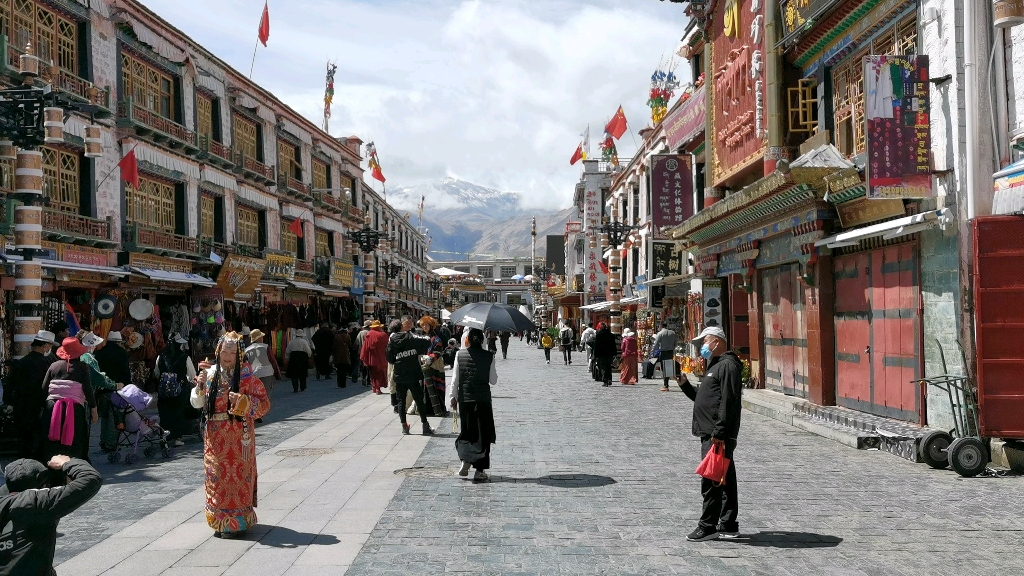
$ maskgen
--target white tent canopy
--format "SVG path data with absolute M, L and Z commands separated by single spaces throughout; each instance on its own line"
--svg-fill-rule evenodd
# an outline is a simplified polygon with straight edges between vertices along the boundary
M 445 277 L 448 276 L 469 275 L 466 273 L 444 267 L 435 269 L 431 271 L 439 276 Z
M 450 319 L 451 315 L 451 311 L 450 311 L 446 309 L 442 309 L 440 313 L 441 317 L 442 320 L 446 320 Z

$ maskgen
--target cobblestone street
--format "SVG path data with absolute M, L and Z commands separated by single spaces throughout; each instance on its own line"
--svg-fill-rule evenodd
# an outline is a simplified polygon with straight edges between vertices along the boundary
M 543 353 L 513 340 L 508 361 L 498 360 L 499 385 L 493 391 L 498 440 L 492 455 L 492 482 L 478 485 L 457 478 L 451 420 L 434 421 L 438 437 L 403 436 L 386 397 L 338 391 L 326 382 L 315 382 L 307 396 L 292 396 L 288 385 L 277 386 L 274 411 L 260 431 L 260 525 L 242 541 L 215 540 L 202 518 L 202 477 L 194 445 L 173 461 L 146 461 L 146 467 L 100 466 L 108 480 L 97 499 L 62 523 L 58 550 L 59 574 L 206 575 L 235 574 L 487 574 L 907 574 L 1019 574 L 1024 572 L 1024 509 L 1021 477 L 963 479 L 951 471 L 937 471 L 876 451 L 858 451 L 745 411 L 736 457 L 739 480 L 741 538 L 735 541 L 685 542 L 699 515 L 698 442 L 690 434 L 691 404 L 678 389 L 663 394 L 654 382 L 604 388 L 589 378 L 581 355 L 573 366 L 543 363 Z M 324 454 L 293 457 L 281 450 L 319 447 Z

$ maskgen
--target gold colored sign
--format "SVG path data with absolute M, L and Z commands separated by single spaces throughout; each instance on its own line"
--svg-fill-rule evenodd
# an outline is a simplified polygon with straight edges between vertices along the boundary
M 280 254 L 268 253 L 265 255 L 266 261 L 266 266 L 264 272 L 264 276 L 269 279 L 284 280 L 294 280 L 295 276 L 295 268 L 296 256 L 289 254 Z
M 332 258 L 330 262 L 329 281 L 330 285 L 336 287 L 351 287 L 353 283 L 354 271 L 354 264 L 337 258 Z
M 265 260 L 237 255 L 231 253 L 224 262 L 217 277 L 217 284 L 224 292 L 224 298 L 230 300 L 247 300 L 251 299 L 267 264 Z
M 141 253 L 133 252 L 129 254 L 129 265 L 135 267 L 166 271 L 169 272 L 177 272 L 191 274 L 193 270 L 191 261 L 182 260 Z
M 834 194 L 843 190 L 857 186 L 863 183 L 859 173 L 856 168 L 848 168 L 831 175 L 824 177 L 828 190 L 829 194 Z
M 844 228 L 848 228 L 897 216 L 901 216 L 905 213 L 903 201 L 899 199 L 873 199 L 861 198 L 853 201 L 837 205 L 837 211 L 841 222 Z

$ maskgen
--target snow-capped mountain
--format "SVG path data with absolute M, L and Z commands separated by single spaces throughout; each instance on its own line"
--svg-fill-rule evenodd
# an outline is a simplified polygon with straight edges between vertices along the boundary
M 411 224 L 417 225 L 417 211 L 421 199 L 425 199 L 422 227 L 426 229 L 431 240 L 430 256 L 436 260 L 456 260 L 494 256 L 529 256 L 531 248 L 530 230 L 533 216 L 537 216 L 538 254 L 544 254 L 546 234 L 564 234 L 564 224 L 576 210 L 572 208 L 559 211 L 525 210 L 520 208 L 520 195 L 514 192 L 500 191 L 453 178 L 446 178 L 438 182 L 390 189 L 387 195 L 388 202 L 401 211 L 408 211 Z

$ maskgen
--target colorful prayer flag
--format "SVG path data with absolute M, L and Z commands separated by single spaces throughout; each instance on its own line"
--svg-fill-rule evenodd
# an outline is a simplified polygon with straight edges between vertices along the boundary
M 331 106 L 333 101 L 334 91 L 334 81 L 337 65 L 328 63 L 327 73 L 325 95 L 325 108 L 324 113 L 326 118 L 331 118 Z
M 575 151 L 572 156 L 570 160 L 570 165 L 573 165 L 580 160 L 583 156 L 582 148 L 582 144 L 580 144 Z

